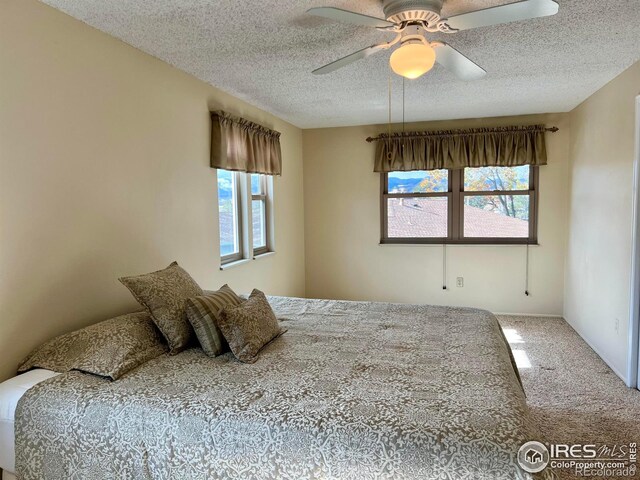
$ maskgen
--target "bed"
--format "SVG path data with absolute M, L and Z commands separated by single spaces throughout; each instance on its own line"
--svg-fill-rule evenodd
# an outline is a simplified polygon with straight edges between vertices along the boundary
M 520 469 L 515 458 L 522 443 L 536 438 L 512 356 L 495 317 L 487 311 L 460 308 L 270 297 L 270 302 L 288 332 L 266 346 L 256 364 L 241 364 L 229 353 L 212 359 L 195 347 L 174 356 L 163 354 L 113 381 L 73 370 L 37 383 L 20 398 L 15 415 L 16 470 L 20 479 L 214 479 L 218 478 L 283 479 L 526 479 L 535 478 Z
M 10 379 L 0 384 L 0 467 L 3 471 L 3 480 L 10 479 L 9 474 L 15 470 L 15 439 L 14 435 L 15 425 L 15 413 L 18 402 L 25 392 L 37 384 L 58 374 L 49 370 L 39 369 L 35 369 L 28 372 Z

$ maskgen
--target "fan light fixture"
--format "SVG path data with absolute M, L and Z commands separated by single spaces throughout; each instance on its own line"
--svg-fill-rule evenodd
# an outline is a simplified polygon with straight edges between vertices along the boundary
M 429 45 L 420 41 L 411 41 L 405 43 L 393 52 L 390 58 L 390 66 L 395 73 L 409 79 L 416 79 L 423 75 L 432 69 L 436 60 L 436 54 L 433 48 Z
M 351 24 L 374 28 L 383 32 L 393 33 L 397 36 L 389 42 L 371 45 L 314 70 L 313 74 L 320 75 L 328 74 L 383 50 L 388 50 L 400 43 L 401 47 L 392 54 L 390 64 L 395 73 L 410 79 L 418 78 L 432 68 L 435 61 L 464 81 L 483 79 L 487 72 L 473 61 L 445 42 L 439 41 L 429 43 L 423 34 L 454 34 L 460 31 L 555 15 L 560 10 L 557 0 L 516 0 L 511 3 L 462 13 L 447 18 L 442 16 L 442 7 L 446 0 L 377 0 L 383 5 L 384 19 L 332 7 L 317 7 L 307 10 L 309 14 Z M 465 2 L 470 4 L 482 2 Z

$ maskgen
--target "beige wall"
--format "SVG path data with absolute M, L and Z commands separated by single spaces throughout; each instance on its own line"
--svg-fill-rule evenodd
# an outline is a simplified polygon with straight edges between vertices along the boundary
M 571 174 L 568 248 L 566 264 L 566 283 L 564 309 L 564 317 L 620 376 L 626 377 L 627 369 L 631 260 L 633 162 L 634 158 L 635 99 L 640 92 L 640 62 L 636 64 L 588 99 L 571 113 L 571 129 L 570 169 Z
M 225 282 L 241 292 L 257 286 L 272 294 L 304 295 L 302 131 L 209 86 L 121 42 L 33 0 L 0 0 L 0 243 L 0 381 L 14 373 L 18 361 L 35 345 L 57 334 L 136 308 L 134 300 L 116 277 L 162 268 L 174 259 L 180 262 L 203 287 L 216 288 Z M 215 171 L 208 167 L 209 139 L 209 109 L 223 108 L 282 131 L 283 177 L 275 179 L 276 255 L 223 272 L 219 270 Z
M 314 297 L 459 305 L 484 308 L 497 312 L 551 314 L 561 314 L 563 299 L 563 269 L 566 232 L 566 220 L 569 126 L 566 115 L 555 115 L 438 122 L 408 125 L 408 129 L 427 128 L 431 129 L 543 123 L 560 127 L 559 133 L 548 135 L 549 165 L 541 168 L 540 189 L 539 246 L 531 247 L 530 297 L 525 297 L 525 246 L 448 246 L 448 291 L 442 291 L 442 246 L 379 246 L 380 230 L 380 175 L 373 173 L 374 144 L 365 143 L 365 138 L 385 131 L 386 126 L 371 126 L 304 130 L 306 280 L 307 296 Z M 455 278 L 464 276 L 464 288 L 455 287 Z
M 34 0 L 0 0 L 0 296 L 0 380 L 12 374 L 18 361 L 34 346 L 57 334 L 136 308 L 134 300 L 117 281 L 118 276 L 145 272 L 178 260 L 207 289 L 227 282 L 241 292 L 257 286 L 272 294 L 476 306 L 498 312 L 562 314 L 622 377 L 626 370 L 631 234 L 631 179 L 633 155 L 633 97 L 640 92 L 640 63 L 631 68 L 569 114 L 412 124 L 408 128 L 449 128 L 539 123 L 559 125 L 561 131 L 548 137 L 549 165 L 541 169 L 539 233 L 540 246 L 531 247 L 530 298 L 524 295 L 525 252 L 523 246 L 448 246 L 448 291 L 442 291 L 442 246 L 379 246 L 379 175 L 372 172 L 374 145 L 363 140 L 386 129 L 381 125 L 302 131 Z M 219 270 L 215 172 L 208 167 L 210 109 L 223 108 L 283 132 L 284 177 L 275 179 L 276 254 L 223 272 Z M 465 287 L 454 287 L 457 276 L 464 276 Z

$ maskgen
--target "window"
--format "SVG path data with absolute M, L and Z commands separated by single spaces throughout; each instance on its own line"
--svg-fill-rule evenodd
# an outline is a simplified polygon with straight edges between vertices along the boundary
M 266 253 L 272 248 L 270 237 L 270 220 L 272 181 L 270 176 L 258 174 L 250 174 L 218 169 L 217 174 L 221 264 L 225 264 Z
M 251 174 L 251 198 L 252 218 L 253 244 L 254 256 L 268 252 L 267 212 L 268 207 L 267 200 L 267 176 L 258 174 Z
M 406 172 L 392 172 L 382 175 L 381 201 L 382 221 L 382 243 L 438 243 L 503 244 L 535 243 L 537 239 L 536 222 L 538 194 L 537 190 L 538 167 L 528 166 L 513 167 L 492 167 Z
M 222 263 L 226 263 L 243 258 L 242 232 L 241 223 L 242 218 L 241 211 L 240 180 L 241 173 L 222 170 L 217 170 L 218 196 L 219 221 L 220 233 L 220 252 Z

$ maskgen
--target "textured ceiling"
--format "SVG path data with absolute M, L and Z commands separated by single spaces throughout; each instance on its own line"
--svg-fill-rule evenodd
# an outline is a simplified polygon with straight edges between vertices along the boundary
M 388 119 L 388 52 L 382 52 L 325 76 L 313 76 L 312 70 L 363 47 L 391 39 L 392 34 L 371 29 L 337 23 L 305 14 L 308 7 L 333 6 L 382 17 L 381 0 L 43 0 L 48 4 L 179 68 L 227 92 L 303 128 L 383 123 Z M 417 80 L 406 82 L 406 121 L 415 121 L 568 111 L 640 58 L 640 2 L 636 0 L 558 0 L 560 11 L 556 16 L 450 34 L 432 34 L 430 40 L 445 40 L 487 70 L 488 75 L 480 81 L 462 82 L 438 65 L 428 74 Z M 508 3 L 513 0 L 446 0 L 442 16 Z M 401 121 L 401 77 L 393 76 L 393 121 Z

